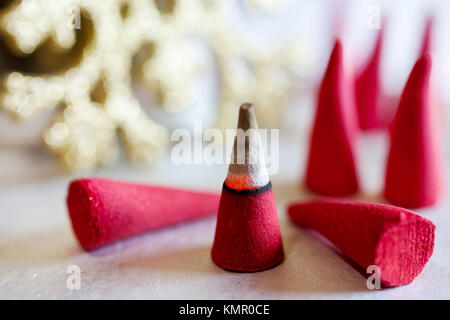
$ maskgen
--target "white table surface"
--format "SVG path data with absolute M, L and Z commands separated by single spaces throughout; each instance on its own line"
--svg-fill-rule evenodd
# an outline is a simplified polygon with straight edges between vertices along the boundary
M 294 133 L 282 131 L 281 138 L 280 171 L 272 179 L 278 210 L 286 257 L 282 264 L 267 271 L 255 273 L 234 273 L 225 271 L 214 265 L 209 256 L 215 229 L 215 217 L 146 233 L 88 253 L 80 248 L 71 230 L 65 204 L 67 186 L 72 177 L 58 174 L 48 155 L 33 154 L 14 160 L 3 152 L 0 158 L 0 216 L 0 298 L 9 299 L 264 299 L 450 299 L 450 177 L 447 173 L 447 189 L 441 202 L 436 207 L 416 211 L 434 222 L 437 226 L 435 251 L 422 273 L 409 285 L 388 289 L 368 291 L 363 271 L 347 261 L 335 250 L 312 233 L 298 228 L 290 223 L 286 216 L 287 202 L 309 198 L 312 196 L 298 186 L 303 173 L 308 127 L 303 128 Z M 174 166 L 167 157 L 150 169 L 135 169 L 122 165 L 98 171 L 94 175 L 150 183 L 193 188 L 220 192 L 226 169 L 225 165 Z M 370 135 L 360 139 L 358 156 L 363 192 L 355 198 L 379 201 L 377 194 L 382 184 L 385 152 L 385 137 L 381 135 Z M 66 288 L 67 268 L 71 265 L 78 265 L 81 270 L 81 290 L 70 290 Z

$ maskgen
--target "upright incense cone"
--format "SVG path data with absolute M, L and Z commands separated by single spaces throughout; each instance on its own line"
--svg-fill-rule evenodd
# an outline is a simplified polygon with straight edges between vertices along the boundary
M 381 55 L 384 35 L 384 29 L 380 29 L 376 41 L 372 54 L 366 65 L 355 79 L 355 91 L 356 103 L 358 112 L 359 126 L 362 130 L 370 130 L 385 127 L 388 122 L 388 113 L 385 106 L 383 104 L 383 99 L 382 86 L 380 76 Z
M 442 190 L 443 164 L 439 138 L 439 126 L 436 114 L 437 108 L 430 104 L 429 86 L 431 67 L 431 59 L 429 55 L 425 55 L 417 61 L 405 86 L 394 121 L 391 134 L 391 143 L 387 162 L 386 177 L 384 195 L 393 204 L 409 208 L 415 208 L 432 205 L 438 200 Z
M 432 107 L 437 109 L 438 116 L 440 119 L 439 127 L 446 126 L 446 111 L 444 107 L 446 105 L 442 101 L 441 93 L 439 92 L 438 79 L 438 74 L 440 69 L 438 64 L 437 57 L 434 53 L 435 49 L 434 46 L 433 35 L 434 37 L 435 16 L 429 15 L 426 20 L 423 34 L 421 48 L 419 54 L 418 59 L 425 55 L 430 55 L 432 58 L 434 67 L 432 69 L 430 77 L 430 99 Z
M 162 187 L 134 184 L 104 179 L 93 178 L 76 180 L 70 183 L 67 199 L 68 209 L 74 232 L 79 242 L 84 249 L 89 250 L 108 244 L 112 242 L 150 230 L 189 220 L 206 216 L 217 212 L 219 201 L 219 196 L 214 194 Z
M 422 43 L 419 58 L 424 55 L 428 54 L 432 55 L 432 44 L 433 46 L 432 40 L 434 25 L 434 18 L 433 16 L 429 16 L 426 21 L 425 26 Z
M 342 46 L 340 41 L 336 41 L 327 69 L 320 88 L 316 113 L 312 131 L 306 177 L 306 186 L 311 190 L 318 193 L 331 196 L 344 196 L 358 192 L 358 181 L 355 166 L 354 146 L 357 126 L 354 102 L 351 97 L 353 93 L 347 85 L 344 73 Z
M 277 265 L 283 260 L 284 256 L 282 241 L 271 183 L 267 174 L 262 152 L 262 148 L 254 111 L 252 104 L 244 104 L 240 106 L 238 125 L 238 131 L 234 143 L 232 159 L 226 179 L 224 183 L 219 207 L 215 237 L 212 252 L 212 258 L 215 264 L 224 269 L 236 271 L 250 272 L 263 270 Z
M 314 229 L 330 240 L 333 244 L 365 270 L 372 265 L 379 267 L 382 284 L 387 287 L 398 286 L 410 283 L 420 274 L 433 252 L 435 227 L 432 222 L 406 209 L 388 205 L 345 200 L 318 200 L 310 202 L 291 205 L 288 210 L 289 215 L 293 222 L 302 227 Z

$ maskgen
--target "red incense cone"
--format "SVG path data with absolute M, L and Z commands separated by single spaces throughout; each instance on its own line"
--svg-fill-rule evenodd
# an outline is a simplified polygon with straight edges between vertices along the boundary
M 196 192 L 170 188 L 127 183 L 105 179 L 92 178 L 72 181 L 69 187 L 67 199 L 68 209 L 74 232 L 83 249 L 90 250 L 142 232 L 209 215 L 217 212 L 219 200 L 218 195 L 200 192 Z
M 346 200 L 318 200 L 315 201 L 291 205 L 288 210 L 289 215 L 293 222 L 300 226 L 316 230 L 328 239 L 345 254 L 358 264 L 365 270 L 371 265 L 375 265 L 379 267 L 382 284 L 387 287 L 398 286 L 410 283 L 420 274 L 433 252 L 435 227 L 432 222 L 406 209 L 388 205 Z
M 234 143 L 234 148 L 232 158 L 227 177 L 224 184 L 219 207 L 215 237 L 212 252 L 212 258 L 215 264 L 224 269 L 245 272 L 260 271 L 274 266 L 280 263 L 284 257 L 282 241 L 271 183 L 267 174 L 261 147 L 262 148 L 254 111 L 252 104 L 244 104 L 240 107 L 237 134 Z
M 356 78 L 355 83 L 355 91 L 356 103 L 358 112 L 359 126 L 362 130 L 369 130 L 381 128 L 387 126 L 389 119 L 389 112 L 385 109 L 380 76 L 380 66 L 381 56 L 384 34 L 384 29 L 381 29 L 378 34 L 376 42 L 372 54 L 365 67 L 364 67 Z
M 390 149 L 388 155 L 384 195 L 391 203 L 404 207 L 415 208 L 432 205 L 437 201 L 441 193 L 442 186 L 443 168 L 442 156 L 440 148 L 438 120 L 436 116 L 437 108 L 430 104 L 429 84 L 430 80 L 431 64 L 431 57 L 427 55 L 418 60 L 411 73 L 403 92 L 392 128 Z
M 440 118 L 439 125 L 441 128 L 446 125 L 446 119 L 447 119 L 444 106 L 438 84 L 438 74 L 440 69 L 438 64 L 437 57 L 434 53 L 434 43 L 433 39 L 436 19 L 434 15 L 429 15 L 426 20 L 425 25 L 422 41 L 421 47 L 418 58 L 428 54 L 432 57 L 434 67 L 432 69 L 430 77 L 430 101 L 434 108 L 437 108 L 438 116 Z
M 421 48 L 419 57 L 428 54 L 432 55 L 432 40 L 434 25 L 434 18 L 433 16 L 429 16 L 426 21 L 425 26 Z
M 327 69 L 320 88 L 316 113 L 312 131 L 306 177 L 306 186 L 311 190 L 318 193 L 331 196 L 343 196 L 350 195 L 358 191 L 358 181 L 355 167 L 354 152 L 354 143 L 357 128 L 354 102 L 351 98 L 350 86 L 346 84 L 342 62 L 343 56 L 341 43 L 336 41 Z

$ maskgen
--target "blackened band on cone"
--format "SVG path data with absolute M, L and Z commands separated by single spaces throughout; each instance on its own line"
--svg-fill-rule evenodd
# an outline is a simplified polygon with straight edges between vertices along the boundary
M 282 262 L 284 258 L 284 254 L 275 201 L 272 186 L 265 167 L 261 141 L 256 120 L 255 112 L 251 104 L 245 103 L 240 106 L 239 114 L 238 129 L 245 133 L 240 135 L 236 134 L 233 151 L 229 168 L 223 187 L 218 212 L 215 237 L 211 255 L 212 259 L 216 265 L 226 270 L 242 272 L 255 272 L 269 269 Z
M 240 194 L 255 194 L 262 193 L 270 189 L 271 189 L 272 185 L 270 180 L 266 185 L 257 189 L 252 189 L 246 190 L 248 189 L 238 190 L 234 189 L 226 185 L 226 183 L 223 184 L 223 188 L 229 191 L 234 192 Z

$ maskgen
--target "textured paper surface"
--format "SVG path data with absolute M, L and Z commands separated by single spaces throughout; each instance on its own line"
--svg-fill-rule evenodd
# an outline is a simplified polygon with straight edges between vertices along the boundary
M 151 232 L 87 253 L 79 247 L 72 233 L 65 205 L 66 188 L 71 177 L 57 177 L 47 174 L 27 182 L 22 178 L 19 183 L 0 184 L 0 298 L 13 299 L 89 299 L 93 298 L 112 299 L 288 299 L 326 299 L 415 299 L 450 298 L 450 209 L 448 175 L 445 198 L 437 207 L 418 211 L 437 225 L 435 252 L 423 271 L 412 284 L 396 288 L 373 291 L 367 290 L 366 279 L 360 270 L 312 233 L 299 229 L 288 221 L 285 211 L 288 202 L 312 197 L 298 187 L 304 169 L 306 149 L 303 144 L 307 138 L 308 125 L 300 124 L 302 136 L 282 136 L 279 174 L 272 176 L 273 188 L 277 204 L 286 257 L 284 262 L 275 268 L 259 273 L 234 273 L 225 271 L 214 265 L 210 258 L 210 250 L 214 235 L 215 217 Z M 120 167 L 95 173 L 100 176 L 176 186 L 187 187 L 220 192 L 227 166 L 174 166 L 166 160 L 152 169 L 140 170 Z M 360 141 L 361 148 L 359 153 L 362 187 L 369 194 L 356 197 L 360 199 L 377 199 L 370 194 L 378 192 L 381 185 L 386 151 L 383 137 L 369 136 Z M 67 268 L 71 265 L 78 265 L 81 270 L 81 290 L 70 290 L 66 288 Z M 306 114 L 300 118 L 307 123 L 312 115 Z

